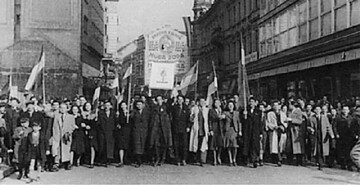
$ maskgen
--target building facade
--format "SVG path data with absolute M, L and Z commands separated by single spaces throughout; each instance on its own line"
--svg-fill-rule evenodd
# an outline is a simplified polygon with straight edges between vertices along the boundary
M 120 39 L 119 35 L 120 25 L 120 20 L 118 12 L 118 8 L 119 0 L 106 0 L 105 5 L 105 54 L 109 54 L 114 55 L 119 48 L 120 46 Z
M 257 60 L 258 42 L 258 30 L 257 21 L 259 17 L 259 8 L 258 0 L 216 0 L 206 12 L 201 13 L 199 17 L 195 16 L 192 24 L 193 28 L 191 52 L 191 63 L 199 62 L 199 72 L 197 89 L 197 93 L 201 96 L 206 96 L 208 86 L 213 80 L 214 75 L 212 63 L 214 63 L 219 87 L 219 94 L 226 95 L 237 93 L 238 89 L 238 65 L 241 59 L 241 42 L 244 45 L 247 62 Z M 194 15 L 200 14 L 194 8 Z M 201 1 L 195 1 L 194 7 Z
M 50 1 L 44 0 L 2 0 L 0 3 L 1 14 L 0 23 L 0 33 L 2 34 L 0 46 L 0 86 L 3 86 L 7 81 L 7 75 L 12 75 L 12 84 L 18 87 L 20 91 L 23 91 L 33 66 L 38 62 L 42 47 L 45 53 L 45 81 L 46 95 L 49 97 L 61 96 L 66 97 L 71 97 L 77 94 L 83 94 L 90 93 L 92 83 L 90 79 L 94 76 L 99 76 L 100 68 L 100 61 L 103 56 L 104 50 L 104 4 L 103 0 L 90 1 L 88 0 L 54 0 Z M 41 95 L 41 88 L 33 90 L 33 94 Z
M 182 77 L 188 70 L 190 66 L 187 42 L 187 37 L 185 33 L 173 29 L 169 26 L 164 26 L 153 31 L 149 33 L 139 36 L 134 42 L 137 46 L 136 50 L 125 57 L 122 64 L 123 72 L 124 73 L 131 63 L 133 67 L 132 84 L 133 84 L 132 91 L 133 94 L 147 93 L 149 89 L 150 78 L 152 63 L 156 62 L 171 63 L 175 63 L 175 82 L 180 82 Z M 152 91 L 156 94 L 163 93 L 162 91 Z
M 360 50 L 359 46 L 360 36 L 360 0 L 284 0 L 280 1 L 276 0 L 261 0 L 260 5 L 260 17 L 258 21 L 259 27 L 259 60 L 247 64 L 247 68 L 250 82 L 250 87 L 253 94 L 261 96 L 266 99 L 272 99 L 282 97 L 289 97 L 293 96 L 307 98 L 319 98 L 325 94 L 333 101 L 360 95 Z
M 251 94 L 262 99 L 270 100 L 278 98 L 295 96 L 309 99 L 316 98 L 326 95 L 333 101 L 346 97 L 359 96 L 360 89 L 359 42 L 360 4 L 359 0 L 216 0 L 206 12 L 195 18 L 193 22 L 193 44 L 191 48 L 192 63 L 200 61 L 198 91 L 205 95 L 207 87 L 212 80 L 211 62 L 214 61 L 218 74 L 220 94 L 232 94 L 237 92 L 237 64 L 241 60 L 240 51 L 240 44 L 243 40 L 246 56 L 246 66 Z

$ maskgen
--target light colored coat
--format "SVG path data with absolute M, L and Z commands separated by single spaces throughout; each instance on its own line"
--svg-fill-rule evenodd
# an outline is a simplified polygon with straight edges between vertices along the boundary
M 75 119 L 74 116 L 66 113 L 62 121 L 62 114 L 55 114 L 54 122 L 53 127 L 53 136 L 52 143 L 53 141 L 52 149 L 52 153 L 55 158 L 55 162 L 59 163 L 61 158 L 61 161 L 64 162 L 70 161 L 71 154 L 70 156 L 71 142 L 72 140 L 71 135 L 72 133 L 77 127 L 75 123 Z M 66 133 L 70 134 L 70 141 L 66 143 L 65 144 L 64 137 Z
M 310 117 L 310 119 L 308 127 L 307 126 L 308 131 L 314 130 L 315 132 L 316 133 L 310 134 L 310 135 L 312 147 L 312 155 L 315 156 L 316 156 L 317 150 L 317 142 L 316 131 L 317 132 L 321 131 L 322 133 L 322 144 L 323 156 L 328 156 L 330 148 L 329 141 L 330 138 L 334 138 L 334 134 L 332 128 L 330 124 L 327 116 L 323 115 L 320 116 L 321 128 L 321 130 L 318 130 L 317 120 L 316 115 L 314 115 Z
M 281 139 L 281 136 L 279 141 L 279 134 L 280 134 L 277 128 L 278 128 L 277 117 L 275 112 L 274 111 L 270 111 L 269 113 L 268 111 L 266 122 L 266 127 L 269 131 L 269 135 L 270 151 L 271 154 L 278 154 L 279 152 L 281 153 L 284 148 L 282 147 L 281 147 L 284 142 L 283 140 L 285 139 L 286 141 L 286 137 Z M 280 114 L 280 120 L 284 120 L 285 119 L 284 115 L 287 116 L 284 114 Z M 282 124 L 281 122 L 280 124 Z M 284 126 L 285 128 L 285 125 Z
M 191 127 L 190 136 L 190 140 L 189 151 L 192 152 L 197 152 L 199 147 L 198 144 L 198 133 L 199 129 L 198 116 L 199 111 L 200 111 L 198 106 L 194 106 L 191 110 L 191 117 L 193 122 L 193 126 Z M 208 115 L 209 109 L 205 107 L 204 107 L 202 112 L 204 120 L 204 125 L 205 135 L 202 143 L 200 147 L 200 149 L 203 153 L 204 152 L 207 150 L 208 150 L 208 138 L 209 132 L 208 119 Z
M 290 124 L 288 130 L 288 134 L 292 136 L 289 138 L 287 146 L 289 151 L 287 152 L 291 152 L 294 154 L 304 154 L 305 152 L 305 133 L 306 129 L 304 120 L 303 119 L 303 114 L 301 110 L 297 108 L 296 108 L 289 114 L 289 118 L 292 120 Z

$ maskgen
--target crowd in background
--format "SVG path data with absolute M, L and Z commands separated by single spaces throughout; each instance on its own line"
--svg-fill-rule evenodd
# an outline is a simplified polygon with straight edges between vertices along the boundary
M 195 101 L 180 95 L 172 98 L 166 98 L 162 96 L 148 97 L 143 95 L 132 98 L 129 106 L 126 102 L 115 103 L 108 101 L 102 101 L 94 105 L 81 96 L 70 100 L 51 100 L 47 103 L 39 102 L 35 96 L 30 96 L 26 102 L 21 102 L 15 98 L 5 98 L 0 105 L 0 162 L 13 166 L 19 172 L 18 179 L 27 178 L 31 170 L 37 171 L 38 176 L 43 171 L 55 172 L 62 168 L 66 170 L 82 165 L 91 169 L 97 166 L 107 167 L 111 165 L 121 168 L 126 164 L 138 167 L 144 164 L 159 166 L 165 163 L 184 166 L 189 163 L 201 166 L 205 164 L 237 166 L 242 165 L 255 167 L 263 166 L 266 161 L 280 167 L 283 163 L 295 165 L 303 165 L 316 164 L 320 171 L 325 164 L 329 167 L 339 166 L 343 169 L 353 170 L 354 164 L 359 168 L 359 151 L 360 121 L 360 98 L 356 97 L 345 101 L 330 103 L 326 96 L 317 101 L 291 98 L 266 102 L 250 97 L 246 109 L 240 107 L 238 95 L 213 100 L 209 106 L 205 98 L 199 98 Z

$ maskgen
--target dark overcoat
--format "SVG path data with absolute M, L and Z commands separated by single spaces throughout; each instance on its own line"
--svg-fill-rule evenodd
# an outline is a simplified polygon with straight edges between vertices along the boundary
M 335 118 L 333 128 L 334 126 L 334 134 L 341 136 L 337 139 L 336 144 L 336 148 L 338 156 L 341 157 L 348 155 L 349 155 L 348 151 L 355 145 L 357 141 L 355 137 L 354 130 L 356 130 L 357 125 L 353 120 L 355 119 L 351 116 L 346 117 L 342 114 Z
M 131 134 L 132 132 L 132 137 L 133 154 L 137 154 L 141 155 L 145 153 L 146 142 L 148 138 L 148 131 L 150 122 L 150 118 L 151 114 L 148 108 L 144 108 L 140 114 L 140 110 L 135 110 L 131 113 L 132 129 Z
M 170 111 L 165 104 L 161 105 L 156 105 L 153 107 L 152 118 L 152 124 L 150 140 L 150 147 L 162 146 L 163 147 L 171 147 L 172 145 L 172 137 L 171 128 L 170 115 Z M 159 142 L 161 141 L 165 142 L 163 143 Z
M 224 120 L 221 120 L 220 116 L 221 112 L 220 111 L 219 115 L 215 109 L 210 109 L 209 112 L 209 129 L 210 133 L 211 131 L 213 132 L 213 136 L 210 137 L 209 144 L 209 150 L 213 150 L 217 148 L 225 146 L 224 145 Z
M 116 116 L 114 111 L 110 111 L 110 112 L 109 116 L 107 116 L 105 111 L 101 111 L 99 112 L 98 121 L 98 125 L 99 131 L 98 138 L 99 146 L 100 148 L 104 146 L 105 144 L 106 148 L 107 159 L 113 159 L 114 155 L 115 143 L 115 136 L 114 138 L 116 123 Z
M 255 109 L 252 114 L 250 110 L 248 110 L 248 113 L 247 118 L 246 120 L 243 114 L 241 117 L 242 130 L 243 140 L 243 155 L 245 156 L 249 156 L 250 150 L 254 151 L 257 155 L 259 155 L 260 149 L 260 136 L 262 125 L 261 120 L 262 114 L 260 110 Z

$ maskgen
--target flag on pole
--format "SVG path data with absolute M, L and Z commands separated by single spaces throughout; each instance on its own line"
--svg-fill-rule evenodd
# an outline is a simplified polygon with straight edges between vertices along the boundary
M 248 79 L 247 76 L 245 58 L 245 51 L 244 46 L 242 40 L 241 41 L 241 61 L 239 62 L 238 69 L 238 83 L 239 101 L 237 107 L 243 107 L 243 108 L 247 106 L 247 97 L 248 97 L 250 92 L 249 91 Z M 242 36 L 241 37 L 242 39 Z
M 132 73 L 132 64 L 130 64 L 130 65 L 126 71 L 123 77 L 123 79 L 125 79 L 129 77 Z
M 0 95 L 6 94 L 9 93 L 11 85 L 10 86 L 11 82 L 11 75 L 9 75 L 8 80 L 5 85 L 1 88 Z
M 100 86 L 96 88 L 93 96 L 93 101 L 92 101 L 94 109 L 95 107 L 96 109 L 99 101 L 100 95 L 100 93 L 101 87 Z
M 119 88 L 119 79 L 117 74 L 116 76 L 112 83 L 110 87 L 112 89 Z
M 187 89 L 188 91 L 188 86 L 192 85 L 193 84 L 197 81 L 198 74 L 197 73 L 198 70 L 197 69 L 198 67 L 197 62 L 183 77 L 181 81 L 179 89 L 180 89 L 183 95 L 186 95 Z
M 26 84 L 25 89 L 26 90 L 31 90 L 38 78 L 45 66 L 45 54 L 42 48 L 40 58 L 38 63 L 34 66 L 32 70 L 29 78 Z
M 208 86 L 207 98 L 206 100 L 207 104 L 206 102 L 207 105 L 211 105 L 212 98 L 212 94 L 213 94 L 218 90 L 218 86 L 217 77 L 214 77 L 214 81 Z

